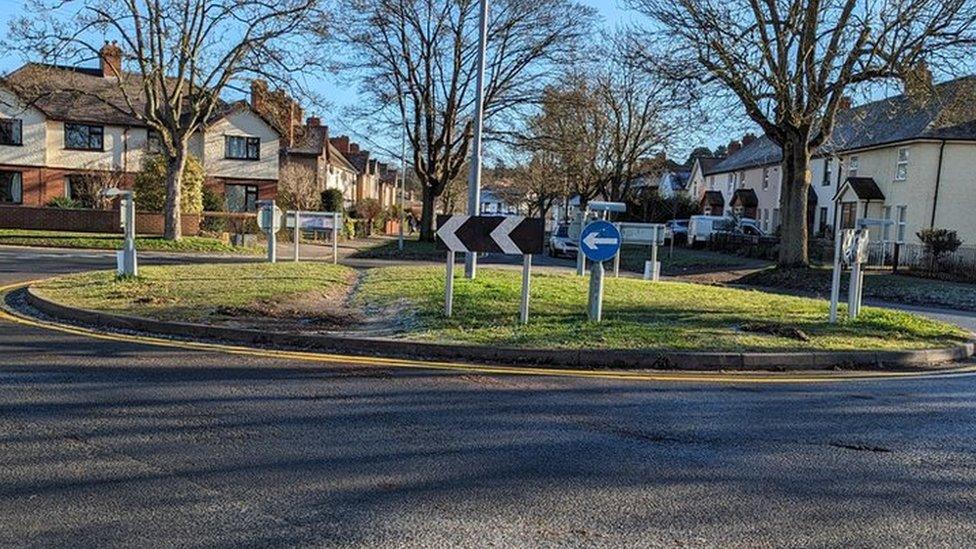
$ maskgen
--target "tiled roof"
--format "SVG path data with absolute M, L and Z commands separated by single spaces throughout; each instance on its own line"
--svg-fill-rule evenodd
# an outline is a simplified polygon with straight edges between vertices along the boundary
M 838 115 L 835 129 L 829 142 L 822 148 L 822 152 L 852 150 L 916 139 L 953 139 L 976 140 L 976 76 L 968 76 L 936 85 L 932 94 L 921 102 L 904 94 L 877 101 L 853 108 Z M 762 136 L 714 166 L 710 173 L 721 173 L 779 163 L 783 157 L 780 148 L 767 137 Z
M 731 205 L 740 205 L 745 208 L 753 208 L 758 206 L 758 197 L 756 193 L 753 189 L 748 189 L 742 188 L 735 191 L 731 200 Z

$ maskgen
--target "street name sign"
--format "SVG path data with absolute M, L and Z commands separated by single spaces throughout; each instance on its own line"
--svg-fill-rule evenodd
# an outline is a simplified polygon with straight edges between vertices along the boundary
M 596 262 L 601 262 L 612 258 L 618 253 L 621 243 L 621 233 L 612 223 L 605 221 L 596 221 L 587 225 L 582 231 L 580 237 L 580 249 L 589 260 Z
M 439 246 L 452 252 L 468 252 L 499 253 L 511 255 L 526 255 L 542 253 L 544 249 L 545 226 L 543 218 L 530 218 L 522 216 L 479 216 L 457 215 L 438 215 L 437 220 L 438 229 L 437 234 Z

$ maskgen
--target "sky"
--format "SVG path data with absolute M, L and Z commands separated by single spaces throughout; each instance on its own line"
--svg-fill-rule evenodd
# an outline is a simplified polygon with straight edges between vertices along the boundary
M 308 115 L 318 115 L 323 119 L 323 123 L 328 124 L 333 134 L 347 133 L 368 147 L 373 140 L 357 131 L 357 126 L 354 121 L 343 115 L 343 108 L 356 103 L 357 99 L 356 87 L 342 82 L 334 75 L 324 75 L 313 80 L 312 84 L 316 92 L 328 99 L 330 105 L 321 112 L 307 112 Z M 581 2 L 594 8 L 602 19 L 602 25 L 609 29 L 628 23 L 638 16 L 627 9 L 624 1 L 612 0 L 580 0 Z M 0 0 L 0 33 L 6 37 L 11 21 L 26 11 L 25 0 Z M 16 69 L 25 61 L 19 54 L 3 53 L 0 57 L 0 74 Z M 714 147 L 719 144 L 728 142 L 729 137 L 724 135 L 706 136 L 702 137 L 706 145 Z M 398 144 L 384 139 L 382 143 L 373 143 L 373 148 L 384 147 L 389 150 L 398 149 Z

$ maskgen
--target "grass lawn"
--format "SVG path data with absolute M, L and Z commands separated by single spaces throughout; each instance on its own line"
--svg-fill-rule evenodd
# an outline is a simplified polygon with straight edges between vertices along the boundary
M 732 270 L 760 266 L 766 263 L 754 259 L 704 250 L 698 250 L 681 247 L 675 247 L 670 258 L 668 253 L 669 247 L 665 245 L 658 248 L 658 259 L 662 264 L 662 274 L 671 275 L 677 275 L 685 273 L 720 270 Z M 650 259 L 650 246 L 623 246 L 621 254 L 621 268 L 626 270 L 643 273 L 644 269 L 644 262 Z
M 375 245 L 366 246 L 359 249 L 350 256 L 354 258 L 371 259 L 399 259 L 415 261 L 444 261 L 446 252 L 434 243 L 419 241 L 416 235 L 404 237 L 404 250 L 400 252 L 397 239 L 378 239 L 374 241 Z
M 137 280 L 118 280 L 109 272 L 75 274 L 40 283 L 36 288 L 45 297 L 74 306 L 159 319 L 219 322 L 281 330 L 353 331 L 381 327 L 386 334 L 407 339 L 509 346 L 567 348 L 648 348 L 713 351 L 774 350 L 910 349 L 936 347 L 966 340 L 966 333 L 959 328 L 901 312 L 867 308 L 857 321 L 828 325 L 826 301 L 688 283 L 650 283 L 633 279 L 606 280 L 603 324 L 590 323 L 585 316 L 588 279 L 566 274 L 533 274 L 530 324 L 524 327 L 517 323 L 521 273 L 508 270 L 483 268 L 474 282 L 459 277 L 455 283 L 455 317 L 443 318 L 444 269 L 440 267 L 389 267 L 367 270 L 357 279 L 354 269 L 326 264 L 257 264 L 144 267 Z
M 88 233 L 9 229 L 0 229 L 0 245 L 11 245 L 45 247 L 98 249 L 120 249 L 124 239 L 120 234 Z M 155 236 L 136 237 L 136 250 L 145 251 L 216 253 L 228 253 L 248 255 L 258 255 L 265 252 L 261 247 L 232 247 L 215 238 L 188 236 L 178 241 L 171 241 Z
M 355 271 L 345 267 L 321 263 L 284 263 L 211 264 L 168 266 L 145 266 L 140 268 L 140 276 L 136 279 L 117 279 L 114 273 L 104 271 L 83 273 L 47 280 L 34 287 L 41 295 L 71 306 L 163 320 L 205 321 L 220 317 L 241 317 L 242 313 L 273 314 L 273 304 L 320 300 L 323 295 L 344 298 L 355 278 Z
M 867 271 L 863 291 L 864 298 L 875 299 L 912 305 L 941 307 L 960 310 L 976 311 L 976 285 L 941 281 L 908 276 L 894 275 L 889 272 L 875 272 Z M 768 269 L 749 274 L 735 282 L 758 287 L 773 288 L 812 293 L 829 298 L 832 272 L 830 268 L 812 268 L 808 269 Z M 842 300 L 846 295 L 850 274 L 845 272 L 842 277 Z
M 685 283 L 651 283 L 630 279 L 610 279 L 606 280 L 603 324 L 588 323 L 585 316 L 588 279 L 562 274 L 533 275 L 530 323 L 526 327 L 517 324 L 521 274 L 513 271 L 482 269 L 474 282 L 459 277 L 455 283 L 454 318 L 443 318 L 443 268 L 393 267 L 369 270 L 354 298 L 368 312 L 397 308 L 404 337 L 415 339 L 532 347 L 663 348 L 693 350 L 901 349 L 933 347 L 966 340 L 965 332 L 953 326 L 894 311 L 867 308 L 857 321 L 831 325 L 826 322 L 828 306 L 825 301 Z M 807 342 L 785 334 L 797 328 L 810 337 Z

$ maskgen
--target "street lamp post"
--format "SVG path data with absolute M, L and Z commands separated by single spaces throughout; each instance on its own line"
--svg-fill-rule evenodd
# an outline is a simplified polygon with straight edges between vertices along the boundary
M 404 248 L 404 233 L 405 211 L 405 184 L 406 162 L 405 153 L 406 155 L 406 116 L 404 110 L 401 144 L 401 164 L 399 177 L 400 189 L 399 187 L 400 200 L 398 250 L 402 252 Z
M 468 212 L 469 216 L 477 216 L 480 212 L 480 194 L 482 154 L 482 131 L 484 112 L 484 79 L 486 55 L 488 0 L 480 0 L 480 28 L 476 98 L 472 142 L 472 156 L 469 179 Z M 475 279 L 477 266 L 477 253 L 467 252 L 465 256 L 465 276 L 469 279 Z

